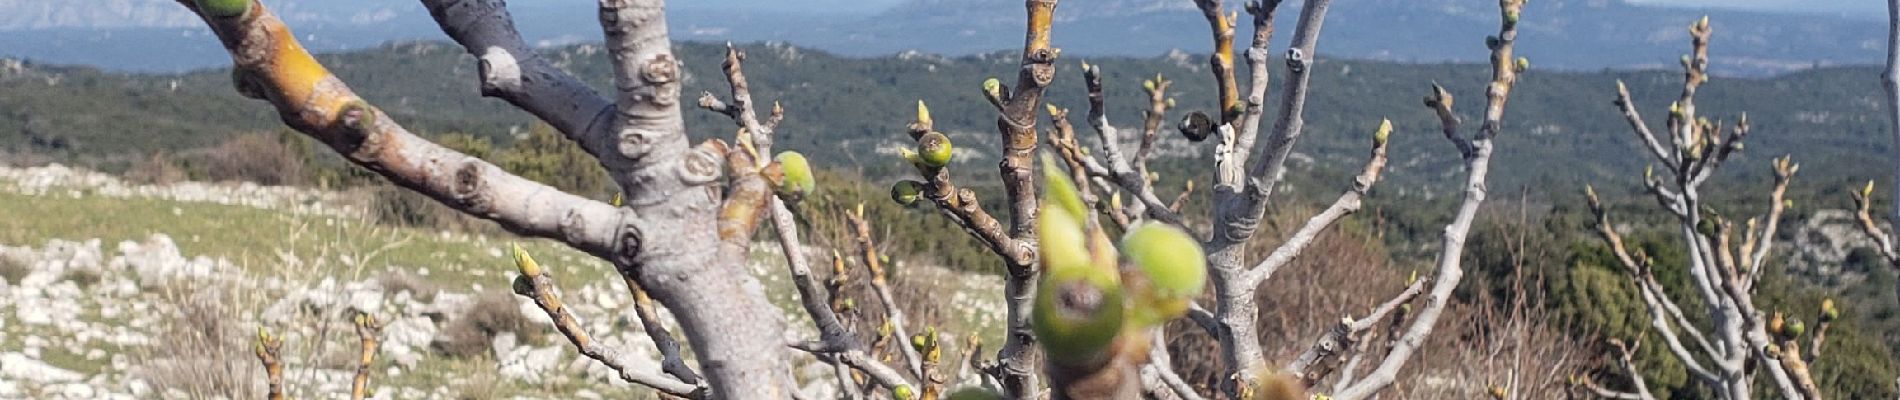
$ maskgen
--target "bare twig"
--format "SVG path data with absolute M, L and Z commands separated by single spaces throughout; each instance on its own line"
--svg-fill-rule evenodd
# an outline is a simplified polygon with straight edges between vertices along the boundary
M 372 372 L 372 367 L 377 351 L 382 325 L 367 313 L 358 313 L 354 319 L 355 330 L 360 340 L 360 351 L 352 385 L 351 400 L 359 400 L 369 397 L 369 379 Z
M 599 362 L 618 373 L 619 377 L 628 382 L 650 387 L 670 395 L 694 399 L 706 398 L 708 388 L 701 385 L 690 384 L 661 374 L 637 369 L 636 363 L 646 361 L 596 340 L 584 330 L 582 325 L 561 300 L 553 280 L 541 266 L 517 246 L 514 250 L 515 261 L 521 273 L 514 284 L 516 293 L 529 298 L 548 315 L 556 329 L 582 354 Z
M 271 335 L 260 327 L 257 340 L 254 346 L 254 352 L 265 370 L 268 390 L 266 398 L 270 400 L 285 400 L 283 373 L 283 367 L 280 356 L 282 345 L 282 339 Z
M 1464 158 L 1468 175 L 1462 204 L 1452 222 L 1446 226 L 1433 285 L 1424 305 L 1402 336 L 1398 336 L 1392 349 L 1376 368 L 1358 382 L 1335 395 L 1335 399 L 1354 400 L 1366 398 L 1391 384 L 1399 371 L 1432 331 L 1462 277 L 1462 259 L 1465 237 L 1486 194 L 1485 186 L 1492 149 L 1492 139 L 1498 135 L 1510 93 L 1527 62 L 1513 57 L 1517 31 L 1518 16 L 1525 4 L 1522 0 L 1500 1 L 1501 20 L 1499 34 L 1492 39 L 1491 48 L 1492 79 L 1487 90 L 1487 105 L 1482 125 L 1470 140 L 1472 149 Z M 1449 97 L 1444 92 L 1435 90 L 1434 97 Z M 1449 105 L 1449 101 L 1440 101 L 1433 109 Z

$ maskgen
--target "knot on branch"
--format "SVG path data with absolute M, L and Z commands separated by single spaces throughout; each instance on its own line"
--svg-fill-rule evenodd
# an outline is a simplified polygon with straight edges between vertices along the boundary
M 484 215 L 489 212 L 489 200 L 483 197 L 485 183 L 482 177 L 482 169 L 485 163 L 477 159 L 470 157 L 455 170 L 455 180 L 450 193 L 456 202 L 465 206 L 464 211 L 478 215 Z
M 1292 73 L 1296 74 L 1303 73 L 1309 62 L 1305 53 L 1300 48 L 1291 48 L 1287 50 L 1286 59 L 1287 69 Z
M 500 47 L 492 46 L 487 48 L 478 60 L 478 72 L 480 76 L 480 91 L 485 96 L 493 96 L 519 88 L 522 80 L 520 65 L 512 54 Z
M 720 175 L 722 165 L 721 157 L 725 152 L 727 146 L 720 140 L 712 140 L 704 143 L 684 155 L 680 161 L 679 172 L 680 179 L 687 184 L 696 186 L 705 184 L 716 180 Z

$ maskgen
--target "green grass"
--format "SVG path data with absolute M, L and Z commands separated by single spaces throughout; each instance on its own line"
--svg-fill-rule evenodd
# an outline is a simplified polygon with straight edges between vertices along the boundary
M 183 202 L 159 199 L 53 195 L 33 196 L 0 192 L 0 215 L 29 216 L 20 218 L 0 218 L 0 245 L 39 246 L 49 239 L 82 240 L 100 238 L 107 256 L 113 256 L 120 241 L 142 241 L 157 232 L 171 236 L 186 257 L 205 256 L 228 259 L 256 275 L 273 275 L 286 266 L 279 253 L 291 254 L 310 265 L 333 269 L 320 275 L 366 277 L 398 267 L 412 272 L 419 268 L 429 268 L 429 280 L 460 291 L 478 283 L 488 287 L 506 287 L 505 273 L 514 269 L 505 250 L 510 241 L 516 241 L 555 271 L 558 280 L 577 283 L 609 278 L 613 268 L 595 258 L 549 240 L 504 238 L 491 239 L 463 234 L 444 234 L 429 230 L 384 226 L 344 217 L 301 215 L 244 206 Z

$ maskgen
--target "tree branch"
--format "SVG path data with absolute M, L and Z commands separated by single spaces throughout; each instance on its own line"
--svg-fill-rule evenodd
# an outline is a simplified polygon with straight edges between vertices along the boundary
M 369 380 L 379 341 L 378 337 L 381 333 L 382 326 L 371 316 L 366 313 L 358 313 L 354 319 L 354 330 L 360 340 L 360 350 L 353 380 L 350 399 L 359 400 L 366 398 L 369 394 Z
M 1377 181 L 1387 161 L 1387 137 L 1391 130 L 1390 121 L 1383 121 L 1375 133 L 1370 158 L 1360 174 L 1354 178 L 1352 186 L 1324 211 L 1308 220 L 1294 235 L 1283 242 L 1265 259 L 1242 276 L 1242 284 L 1248 286 L 1258 286 L 1267 280 L 1281 267 L 1291 262 L 1326 229 L 1345 216 L 1359 210 L 1362 205 L 1362 198 Z
M 485 96 L 500 98 L 548 123 L 596 157 L 613 155 L 614 144 L 604 121 L 611 117 L 612 102 L 596 93 L 589 86 L 552 65 L 533 48 L 523 42 L 502 0 L 421 0 L 443 31 L 478 60 L 481 93 Z
M 282 344 L 281 338 L 275 338 L 260 327 L 258 334 L 258 339 L 254 346 L 254 352 L 266 372 L 267 388 L 266 398 L 270 400 L 285 400 L 282 362 L 280 357 Z
M 1403 335 L 1399 337 L 1385 359 L 1358 383 L 1337 394 L 1335 399 L 1354 400 L 1366 398 L 1392 384 L 1400 370 L 1435 327 L 1438 318 L 1449 303 L 1452 292 L 1456 290 L 1463 273 L 1461 264 L 1465 237 L 1486 193 L 1485 185 L 1492 149 L 1492 140 L 1498 133 L 1510 93 L 1527 62 L 1512 57 L 1517 33 L 1517 18 L 1524 4 L 1523 0 L 1504 0 L 1500 5 L 1503 20 L 1491 54 L 1492 80 L 1487 91 L 1487 105 L 1483 123 L 1472 140 L 1473 152 L 1464 158 L 1468 175 L 1463 202 L 1452 222 L 1445 227 L 1442 249 L 1437 262 L 1438 270 L 1425 305 Z
M 628 382 L 650 387 L 670 395 L 693 399 L 707 398 L 708 387 L 690 384 L 657 373 L 635 369 L 636 363 L 642 361 L 631 354 L 601 343 L 585 331 L 583 326 L 565 305 L 557 292 L 554 280 L 525 252 L 517 246 L 513 250 L 516 264 L 521 273 L 516 279 L 514 287 L 516 293 L 529 298 L 548 315 L 556 329 L 582 354 L 599 362 L 617 372 L 620 378 Z

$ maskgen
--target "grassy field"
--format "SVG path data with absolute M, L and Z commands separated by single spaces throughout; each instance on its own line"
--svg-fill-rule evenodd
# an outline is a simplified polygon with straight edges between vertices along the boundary
M 0 245 L 37 247 L 55 239 L 74 241 L 100 240 L 106 258 L 117 254 L 120 241 L 145 242 L 155 234 L 169 235 L 186 259 L 200 256 L 226 260 L 253 281 L 275 280 L 300 285 L 331 278 L 344 282 L 365 281 L 386 273 L 405 272 L 449 292 L 474 293 L 508 288 L 515 270 L 506 249 L 518 243 L 547 265 L 568 294 L 586 285 L 624 291 L 611 265 L 552 241 L 382 225 L 345 213 L 303 213 L 259 207 L 136 196 L 106 195 L 84 187 L 60 187 L 31 195 L 12 190 L 0 181 Z M 399 390 L 394 396 L 555 397 L 585 389 L 610 397 L 626 397 L 642 391 L 628 384 L 565 376 L 530 385 L 497 377 L 494 357 L 450 358 L 428 354 L 414 368 L 396 372 L 386 360 L 379 362 L 376 382 Z M 935 319 L 939 329 L 954 338 L 946 354 L 956 354 L 965 334 L 977 334 L 988 344 L 1002 341 L 1000 279 L 927 267 L 907 267 L 907 279 L 931 284 L 917 286 L 911 296 L 950 300 Z M 768 298 L 785 311 L 792 328 L 814 338 L 809 320 L 800 309 L 778 245 L 772 241 L 755 244 L 750 268 L 765 285 Z M 59 368 L 111 377 L 112 358 L 83 354 L 101 348 L 109 354 L 150 352 L 94 340 L 71 344 L 46 346 L 37 359 Z M 299 349 L 313 364 L 334 369 L 348 365 L 336 352 L 355 348 L 355 336 L 343 330 Z M 247 321 L 281 294 L 259 292 L 226 295 L 224 311 Z M 101 329 L 127 324 L 130 316 L 105 317 L 98 310 L 126 300 L 81 298 L 76 318 Z M 62 333 L 9 320 L 13 315 L 0 315 L 6 329 L 0 333 L 0 348 L 18 349 L 29 337 L 57 337 Z M 148 295 L 158 308 L 181 307 L 189 293 Z M 246 347 L 215 350 L 234 354 L 231 363 L 242 368 L 256 367 Z M 821 279 L 829 275 L 830 257 L 813 257 L 814 268 Z M 560 339 L 555 336 L 538 339 L 543 346 Z M 614 315 L 586 315 L 582 318 L 627 318 Z M 912 333 L 924 331 L 921 323 L 913 323 Z M 326 393 L 301 393 L 322 398 Z M 539 322 L 546 316 L 528 315 Z

